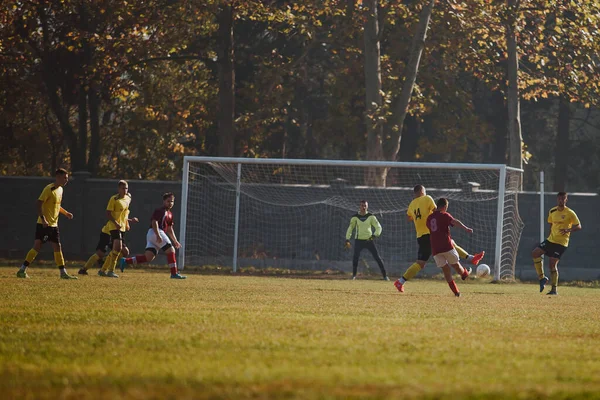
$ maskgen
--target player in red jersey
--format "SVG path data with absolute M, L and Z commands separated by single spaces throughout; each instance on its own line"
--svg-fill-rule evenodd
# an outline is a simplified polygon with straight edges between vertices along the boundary
M 174 194 L 170 192 L 163 195 L 163 206 L 155 210 L 152 215 L 150 228 L 147 234 L 147 242 L 146 249 L 144 254 L 129 258 L 122 258 L 120 264 L 121 272 L 127 265 L 133 265 L 153 261 L 159 250 L 163 250 L 167 257 L 168 264 L 171 269 L 171 279 L 186 279 L 186 276 L 182 276 L 178 272 L 176 261 L 175 249 L 179 249 L 181 246 L 176 237 L 173 228 L 173 215 L 171 211 L 174 204 L 175 198 Z
M 437 208 L 427 219 L 427 226 L 430 231 L 430 239 L 433 255 L 437 266 L 442 269 L 447 282 L 456 297 L 460 297 L 460 292 L 452 277 L 450 266 L 461 276 L 462 280 L 465 280 L 471 272 L 471 267 L 467 270 L 460 264 L 458 253 L 452 243 L 452 239 L 450 233 L 450 226 L 457 226 L 463 229 L 469 233 L 473 233 L 473 229 L 467 227 L 460 221 L 454 218 L 447 211 L 449 202 L 446 198 L 441 198 L 436 202 Z

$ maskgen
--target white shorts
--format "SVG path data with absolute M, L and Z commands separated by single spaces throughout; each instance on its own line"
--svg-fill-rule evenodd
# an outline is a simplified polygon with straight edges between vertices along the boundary
M 158 252 L 161 249 L 166 245 L 172 244 L 168 236 L 164 231 L 159 229 L 159 234 L 162 240 L 160 243 L 156 241 L 156 235 L 153 229 L 149 229 L 147 233 L 146 239 L 147 239 L 146 249 L 153 248 Z
M 459 257 L 458 253 L 456 249 L 452 249 L 452 250 L 434 255 L 434 259 L 437 267 L 441 268 L 442 267 L 447 264 L 451 265 L 459 262 Z

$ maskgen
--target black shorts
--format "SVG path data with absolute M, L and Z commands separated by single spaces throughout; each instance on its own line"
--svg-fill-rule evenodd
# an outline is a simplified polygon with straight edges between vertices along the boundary
M 109 252 L 112 248 L 113 240 L 117 239 L 122 241 L 123 247 L 125 244 L 125 233 L 118 230 L 110 231 L 110 235 L 103 232 L 101 232 L 99 240 L 96 249 L 105 252 Z
M 36 240 L 41 240 L 43 244 L 48 241 L 60 244 L 60 235 L 58 227 L 45 227 L 41 224 L 36 224 L 36 228 L 35 237 Z
M 418 251 L 417 260 L 422 261 L 428 261 L 431 256 L 432 252 L 430 238 L 430 234 L 425 234 L 418 238 L 417 239 L 417 240 L 419 247 Z
M 119 230 L 111 230 L 110 233 L 111 241 L 117 240 L 121 240 L 124 243 L 125 234 L 126 233 Z
M 537 246 L 543 250 L 544 250 L 545 254 L 550 257 L 558 259 L 560 259 L 561 255 L 566 251 L 567 247 L 546 240 L 541 243 Z
M 101 232 L 100 235 L 96 250 L 99 250 L 103 252 L 107 252 L 107 248 L 109 252 L 112 247 L 111 237 L 110 235 L 103 232 Z

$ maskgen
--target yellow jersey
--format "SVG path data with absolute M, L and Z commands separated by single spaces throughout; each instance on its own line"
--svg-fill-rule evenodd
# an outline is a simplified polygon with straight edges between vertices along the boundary
M 550 209 L 548 216 L 548 223 L 552 223 L 550 234 L 547 239 L 549 241 L 553 243 L 568 247 L 570 236 L 570 232 L 563 235 L 559 230 L 571 228 L 574 225 L 579 225 L 580 221 L 573 210 L 565 206 L 561 212 L 557 207 Z
M 48 226 L 57 227 L 63 193 L 63 186 L 57 186 L 53 183 L 45 187 L 38 199 L 43 202 L 42 207 L 42 213 L 48 223 Z M 41 224 L 43 223 L 42 218 L 38 216 L 37 223 Z
M 131 200 L 131 196 L 128 192 L 123 198 L 120 198 L 118 194 L 111 196 L 108 204 L 106 210 L 111 212 L 111 214 L 114 219 L 120 226 L 120 231 L 125 232 L 126 230 L 127 220 L 129 207 Z M 102 230 L 104 233 L 108 233 L 113 230 L 117 230 L 116 226 L 113 222 L 109 220 L 103 228 Z
M 409 205 L 407 211 L 407 215 L 411 217 L 414 223 L 417 237 L 418 238 L 426 234 L 431 234 L 426 224 L 428 216 L 437 208 L 435 202 L 432 197 L 428 195 L 424 195 L 413 199 Z

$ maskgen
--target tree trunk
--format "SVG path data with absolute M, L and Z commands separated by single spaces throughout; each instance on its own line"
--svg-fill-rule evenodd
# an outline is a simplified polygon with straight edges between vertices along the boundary
M 506 164 L 507 160 L 506 156 L 507 148 L 507 136 L 508 132 L 507 119 L 507 110 L 502 93 L 498 91 L 494 91 L 491 95 L 491 102 L 495 111 L 490 117 L 490 121 L 494 129 L 494 140 L 492 146 L 492 151 L 491 158 L 494 163 L 502 164 Z
M 571 113 L 570 106 L 570 102 L 568 96 L 562 95 L 559 100 L 559 105 L 558 122 L 556 142 L 554 152 L 554 161 L 555 165 L 554 172 L 554 179 L 553 190 L 558 192 L 562 191 L 566 191 L 567 172 L 568 164 L 568 157 L 564 156 L 569 153 L 570 144 L 569 137 Z
M 219 48 L 218 46 L 219 86 L 219 102 L 218 121 L 219 133 L 218 156 L 233 156 L 234 154 L 236 136 L 234 122 L 235 88 L 234 53 L 233 45 L 234 41 L 233 28 L 233 4 L 224 4 L 221 9 L 218 16 L 218 21 L 219 25 L 218 34 Z
M 398 157 L 399 161 L 405 161 L 407 162 L 414 161 L 416 153 L 418 147 L 418 143 L 420 127 L 420 122 L 418 118 L 413 116 L 408 115 L 405 120 L 403 137 L 402 141 L 402 145 L 399 152 Z
M 419 18 L 418 26 L 412 42 L 410 56 L 405 73 L 405 79 L 401 94 L 394 106 L 393 110 L 393 114 L 389 125 L 394 129 L 388 129 L 393 143 L 395 143 L 389 158 L 391 160 L 396 160 L 400 150 L 404 121 L 408 112 L 410 101 L 415 84 L 420 61 L 425 44 L 426 36 L 432 12 L 435 4 L 435 0 L 429 0 L 425 7 L 421 11 Z
M 367 0 L 363 3 L 368 9 L 368 14 L 364 26 L 364 66 L 366 98 L 366 106 L 365 123 L 367 130 L 367 154 L 366 156 L 368 160 L 383 160 L 383 124 L 377 119 L 377 114 L 382 104 L 381 88 L 382 90 L 381 75 L 380 40 L 379 35 L 380 31 L 378 13 L 378 0 Z M 366 179 L 368 184 L 378 186 L 385 186 L 385 178 L 388 172 L 384 169 L 378 168 L 369 168 Z
M 91 136 L 90 141 L 90 147 L 87 170 L 90 172 L 92 177 L 95 177 L 98 171 L 100 156 L 100 99 L 98 95 L 96 83 L 91 83 L 88 95 L 88 99 L 90 123 L 90 132 Z
M 73 167 L 73 172 L 81 171 L 86 169 L 86 154 L 87 146 L 88 124 L 87 92 L 82 81 L 77 89 L 79 90 L 78 97 L 78 144 L 77 148 L 78 156 L 78 165 L 76 170 L 74 165 Z
M 509 166 L 522 169 L 522 142 L 523 142 L 521 130 L 520 115 L 520 106 L 518 84 L 518 77 L 519 63 L 517 51 L 516 27 L 519 9 L 519 0 L 507 0 L 508 12 L 508 22 L 506 28 L 506 34 L 508 57 L 508 86 L 507 93 L 508 115 L 509 147 Z M 519 184 L 519 188 L 522 188 L 522 180 Z

